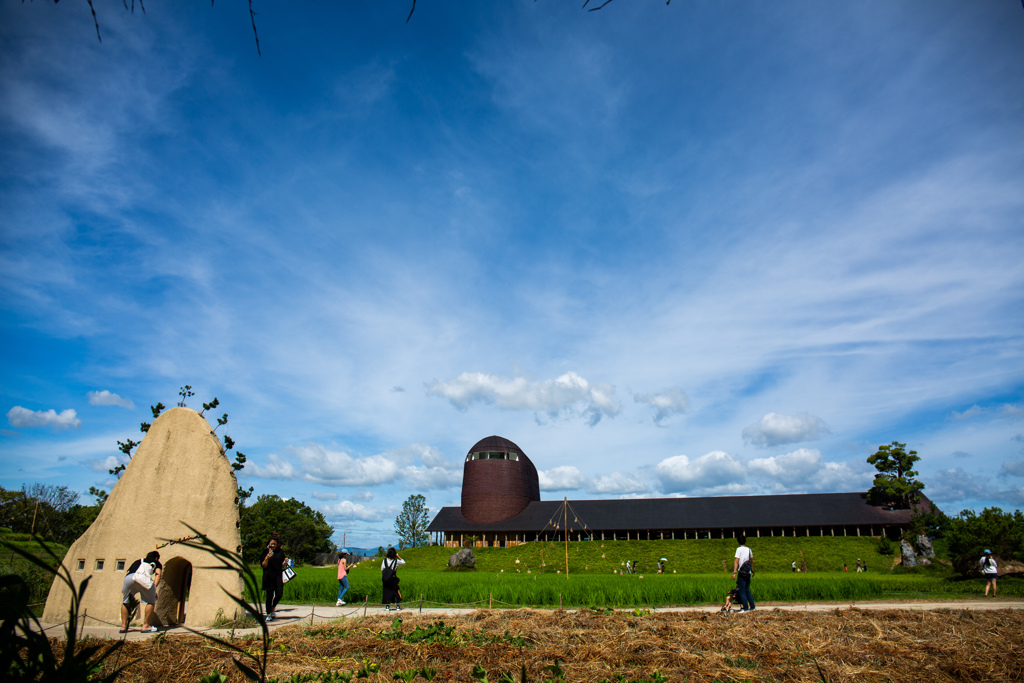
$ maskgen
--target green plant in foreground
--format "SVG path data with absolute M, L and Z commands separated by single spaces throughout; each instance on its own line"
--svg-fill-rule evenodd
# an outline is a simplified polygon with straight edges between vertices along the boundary
M 261 633 L 259 648 L 252 647 L 244 649 L 228 641 L 188 627 L 186 629 L 237 653 L 241 657 L 232 657 L 235 666 L 247 679 L 263 683 L 267 680 L 266 675 L 267 657 L 272 643 L 261 603 L 252 604 L 238 596 L 227 593 L 240 609 L 259 625 Z M 236 572 L 242 577 L 244 585 L 243 595 L 259 595 L 259 584 L 253 571 L 243 560 L 240 554 L 227 550 L 205 536 L 197 529 L 185 524 L 193 533 L 193 538 L 182 542 L 183 545 L 205 551 L 219 561 L 222 569 Z
M 58 681 L 69 683 L 92 681 L 111 683 L 129 666 L 139 660 L 133 660 L 103 676 L 102 671 L 107 660 L 123 647 L 123 639 L 104 649 L 102 644 L 94 644 L 78 647 L 78 621 L 81 602 L 89 583 L 89 578 L 76 585 L 69 571 L 55 554 L 34 534 L 33 538 L 52 560 L 53 565 L 18 547 L 1 540 L 2 546 L 47 572 L 69 588 L 71 593 L 61 661 L 57 661 L 50 643 L 29 605 L 30 590 L 23 577 L 15 575 L 0 576 L 0 671 L 8 683 L 17 683 L 23 681 Z

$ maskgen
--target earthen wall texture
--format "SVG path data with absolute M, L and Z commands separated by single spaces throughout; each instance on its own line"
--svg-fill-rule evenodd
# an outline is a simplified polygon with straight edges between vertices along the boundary
M 77 585 L 90 578 L 80 613 L 86 613 L 88 625 L 119 624 L 122 583 L 130 564 L 156 548 L 165 569 L 158 590 L 156 626 L 180 623 L 186 581 L 191 573 L 186 624 L 195 627 L 211 625 L 220 616 L 232 618 L 238 609 L 228 594 L 242 596 L 242 578 L 235 572 L 214 567 L 220 565 L 207 552 L 177 544 L 163 545 L 169 540 L 176 541 L 193 535 L 188 524 L 225 549 L 240 551 L 239 514 L 237 504 L 237 481 L 230 463 L 208 422 L 192 409 L 172 407 L 155 420 L 107 500 L 96 520 L 69 549 L 64 561 Z M 48 597 L 43 616 L 45 623 L 60 623 L 67 620 L 70 594 L 63 582 L 55 581 Z M 124 560 L 124 570 L 117 570 L 117 560 Z

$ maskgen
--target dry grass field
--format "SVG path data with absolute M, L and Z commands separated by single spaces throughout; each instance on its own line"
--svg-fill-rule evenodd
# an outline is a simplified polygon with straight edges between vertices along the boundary
M 874 611 L 792 612 L 767 609 L 750 614 L 693 612 L 656 614 L 589 611 L 485 610 L 445 620 L 442 628 L 437 618 L 403 613 L 400 627 L 386 615 L 310 627 L 296 624 L 273 631 L 267 676 L 283 680 L 311 680 L 300 675 L 328 671 L 357 672 L 368 663 L 380 666 L 367 672 L 369 681 L 413 680 L 413 670 L 423 667 L 434 670 L 434 681 L 497 681 L 504 672 L 520 683 L 524 666 L 528 682 L 558 678 L 549 667 L 558 660 L 565 683 L 652 680 L 658 671 L 667 681 L 916 681 L 1024 681 L 1024 630 L 1020 611 Z M 119 681 L 198 681 L 216 668 L 234 681 L 245 680 L 231 662 L 231 653 L 221 646 L 190 635 L 127 643 L 121 660 L 141 658 Z M 258 647 L 259 640 L 234 642 Z

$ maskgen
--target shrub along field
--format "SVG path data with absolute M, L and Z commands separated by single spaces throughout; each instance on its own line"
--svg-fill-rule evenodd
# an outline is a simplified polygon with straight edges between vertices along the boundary
M 410 607 L 423 598 L 426 605 L 475 605 L 549 607 L 647 607 L 720 603 L 735 584 L 731 576 L 735 540 L 584 542 L 569 545 L 569 576 L 565 575 L 565 545 L 543 542 L 510 548 L 475 548 L 476 571 L 449 571 L 445 569 L 453 549 L 433 546 L 406 550 L 399 553 L 408 563 L 399 569 L 404 600 Z M 914 572 L 891 569 L 893 558 L 877 554 L 877 540 L 868 538 L 753 538 L 747 542 L 754 551 L 755 573 L 752 588 L 756 600 L 763 602 L 840 601 L 952 597 L 982 593 L 981 580 L 959 580 L 942 564 Z M 333 604 L 338 589 L 335 568 L 299 567 L 296 578 L 285 587 L 285 602 L 306 604 Z M 351 570 L 348 604 L 381 603 L 380 559 L 365 561 Z M 1000 596 L 1024 596 L 1024 582 L 1013 577 L 1000 579 Z M 626 559 L 639 562 L 637 575 L 622 575 Z M 808 573 L 791 573 L 792 561 L 807 562 Z M 656 575 L 656 562 L 662 557 L 668 558 L 666 574 Z M 853 571 L 858 557 L 870 567 L 866 574 Z M 843 572 L 844 561 L 851 571 Z
M 52 576 L 38 567 L 25 560 L 9 549 L 5 547 L 0 550 L 0 575 L 18 575 L 24 579 L 30 590 L 30 603 L 38 606 L 38 611 L 41 615 L 42 605 L 46 600 L 52 581 Z M 22 533 L 15 533 L 5 529 L 0 529 L 0 541 L 40 557 L 49 562 L 50 558 L 32 538 L 30 534 Z M 54 543 L 46 544 L 58 558 L 63 558 L 67 551 L 67 547 Z

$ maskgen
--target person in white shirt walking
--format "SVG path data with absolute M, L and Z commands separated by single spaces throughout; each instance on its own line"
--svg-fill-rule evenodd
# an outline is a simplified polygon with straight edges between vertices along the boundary
M 746 546 L 746 536 L 742 534 L 737 537 L 738 547 L 735 553 L 733 577 L 737 579 L 737 591 L 742 607 L 740 614 L 755 610 L 755 606 L 753 598 L 750 592 L 750 583 L 753 571 L 752 566 L 752 550 Z

